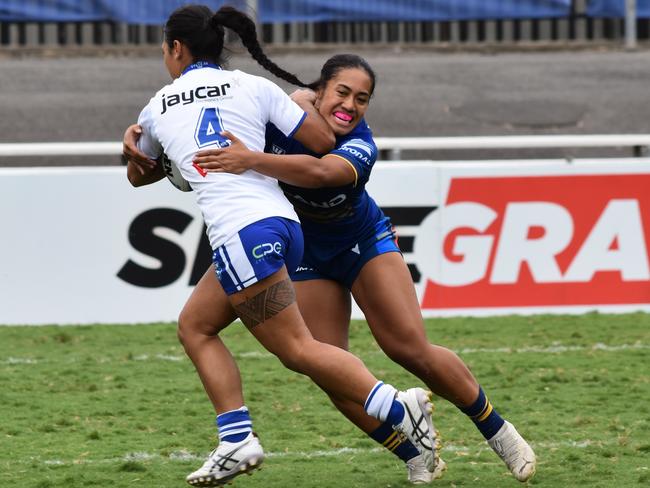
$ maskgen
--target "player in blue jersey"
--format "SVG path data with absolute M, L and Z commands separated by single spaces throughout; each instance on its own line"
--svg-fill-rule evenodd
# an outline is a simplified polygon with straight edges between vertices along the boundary
M 290 274 L 295 286 L 301 311 L 314 337 L 346 349 L 352 295 L 364 314 L 377 342 L 390 358 L 423 381 L 437 394 L 450 401 L 472 419 L 489 444 L 519 481 L 526 481 L 534 474 L 536 463 L 534 452 L 513 426 L 498 414 L 463 361 L 449 349 L 429 343 L 425 333 L 420 309 L 410 274 L 397 246 L 390 222 L 366 191 L 365 186 L 377 157 L 377 150 L 370 131 L 363 118 L 374 90 L 375 74 L 363 59 L 353 55 L 339 55 L 332 58 L 323 66 L 320 79 L 312 85 L 314 105 L 336 134 L 336 147 L 325 155 L 314 154 L 293 137 L 287 137 L 273 125 L 267 126 L 267 142 L 264 155 L 249 150 L 233 134 L 226 134 L 234 142 L 228 149 L 201 151 L 193 161 L 207 171 L 241 173 L 251 169 L 278 179 L 285 193 L 298 213 L 305 238 L 305 253 L 301 265 Z M 332 392 L 328 392 L 334 403 L 346 416 L 378 442 L 388 445 L 397 437 L 389 426 L 367 416 L 363 410 Z M 294 94 L 294 99 L 310 98 L 309 91 Z M 419 477 L 411 468 L 410 479 Z M 426 473 L 418 479 L 426 481 Z
M 322 119 L 308 106 L 306 112 L 271 81 L 236 70 L 230 71 L 221 66 L 225 26 L 236 32 L 253 57 L 266 69 L 294 83 L 295 77 L 278 67 L 265 56 L 257 40 L 254 21 L 232 7 L 223 7 L 214 13 L 206 6 L 190 5 L 175 10 L 166 22 L 162 47 L 164 64 L 174 81 L 158 91 L 141 112 L 139 148 L 151 161 L 166 156 L 193 188 L 214 253 L 213 257 L 219 294 L 207 306 L 217 319 L 217 330 L 239 317 L 255 338 L 290 369 L 308 376 L 315 382 L 360 407 L 382 422 L 388 422 L 408 438 L 420 437 L 423 425 L 433 443 L 430 395 L 419 387 L 400 392 L 376 379 L 355 356 L 337 347 L 314 340 L 300 313 L 287 271 L 298 267 L 303 249 L 303 240 L 297 216 L 279 188 L 276 180 L 253 170 L 241 175 L 206 173 L 193 164 L 192 157 L 200 147 L 225 147 L 231 143 L 220 134 L 223 129 L 234 130 L 249 147 L 263 149 L 266 123 L 273 123 L 283 132 L 314 148 L 327 146 L 331 134 Z M 227 354 L 220 369 L 212 372 L 220 377 L 208 390 L 218 414 L 219 444 L 202 467 L 186 478 L 193 486 L 220 486 L 241 473 L 255 469 L 264 457 L 263 450 L 252 430 L 252 421 L 243 401 L 238 371 Z M 134 187 L 152 183 L 164 177 L 157 165 L 140 165 L 129 158 L 127 176 Z M 190 354 L 198 370 L 203 366 Z M 435 465 L 432 454 L 428 453 L 430 466 Z

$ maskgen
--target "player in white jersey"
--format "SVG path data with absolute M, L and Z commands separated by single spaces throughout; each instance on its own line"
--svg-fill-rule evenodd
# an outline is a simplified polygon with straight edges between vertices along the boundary
M 164 62 L 174 82 L 160 90 L 142 111 L 139 120 L 142 130 L 139 148 L 153 160 L 166 155 L 192 186 L 205 221 L 219 281 L 226 293 L 207 305 L 213 310 L 218 309 L 223 327 L 238 316 L 258 341 L 292 370 L 308 375 L 314 382 L 346 400 L 363 406 L 367 413 L 383 422 L 388 422 L 409 438 L 421 435 L 422 425 L 432 433 L 430 394 L 417 387 L 399 393 L 395 388 L 376 379 L 355 356 L 339 348 L 314 340 L 300 315 L 287 269 L 294 269 L 302 258 L 303 243 L 297 217 L 279 188 L 276 180 L 252 171 L 242 175 L 207 174 L 191 162 L 198 148 L 227 146 L 230 142 L 219 134 L 223 129 L 231 131 L 251 148 L 262 150 L 264 143 L 264 127 L 269 122 L 314 150 L 332 143 L 327 126 L 315 113 L 307 114 L 273 83 L 241 72 L 221 69 L 220 64 L 224 41 L 224 26 L 236 32 L 253 57 L 266 69 L 288 80 L 293 77 L 268 60 L 257 42 L 254 21 L 232 7 L 223 7 L 214 14 L 208 7 L 192 5 L 174 10 L 165 26 L 165 38 L 162 45 Z M 217 411 L 220 443 L 201 468 L 188 476 L 186 481 L 195 486 L 216 486 L 224 484 L 237 475 L 256 468 L 264 458 L 263 450 L 252 430 L 252 422 L 243 401 L 238 370 L 227 352 L 219 358 L 224 374 L 214 379 L 218 384 L 206 388 Z M 158 166 L 143 168 L 129 160 L 127 175 L 134 187 L 150 183 L 164 177 Z M 217 332 L 207 340 L 206 347 L 223 348 Z M 206 366 L 195 362 L 197 371 Z

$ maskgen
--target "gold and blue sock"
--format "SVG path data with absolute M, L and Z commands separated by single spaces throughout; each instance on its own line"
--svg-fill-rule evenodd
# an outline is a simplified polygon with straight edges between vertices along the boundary
M 386 422 L 384 422 L 374 431 L 367 435 L 383 446 L 405 462 L 419 455 L 420 454 L 416 447 L 404 436 L 393 429 L 392 425 Z
M 480 386 L 478 397 L 474 403 L 467 407 L 457 407 L 471 419 L 485 438 L 489 440 L 493 437 L 504 424 L 504 420 L 493 407 Z

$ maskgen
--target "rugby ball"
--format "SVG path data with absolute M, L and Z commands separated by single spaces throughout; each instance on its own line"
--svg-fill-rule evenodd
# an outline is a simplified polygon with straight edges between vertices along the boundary
M 182 175 L 180 171 L 176 165 L 163 153 L 160 159 L 164 172 L 167 178 L 174 187 L 181 191 L 186 192 L 194 191 L 193 190 L 190 184 Z

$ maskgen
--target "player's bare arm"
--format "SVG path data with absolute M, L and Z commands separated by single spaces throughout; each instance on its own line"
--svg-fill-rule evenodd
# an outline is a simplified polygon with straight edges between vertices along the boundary
M 324 154 L 332 150 L 335 144 L 335 136 L 331 128 L 321 115 L 315 106 L 316 94 L 312 90 L 304 89 L 300 89 L 293 92 L 291 95 L 292 100 L 300 106 L 308 115 L 293 137 L 310 150 L 319 154 Z
M 305 188 L 312 188 L 344 186 L 355 182 L 357 176 L 353 166 L 341 156 L 329 155 L 319 158 L 304 154 L 288 155 L 277 155 L 248 150 L 244 143 L 228 132 L 221 133 L 231 140 L 231 146 L 220 149 L 210 149 L 199 151 L 192 161 L 207 172 L 225 172 L 239 174 L 248 169 L 252 169 L 262 174 L 273 177 L 287 183 Z

